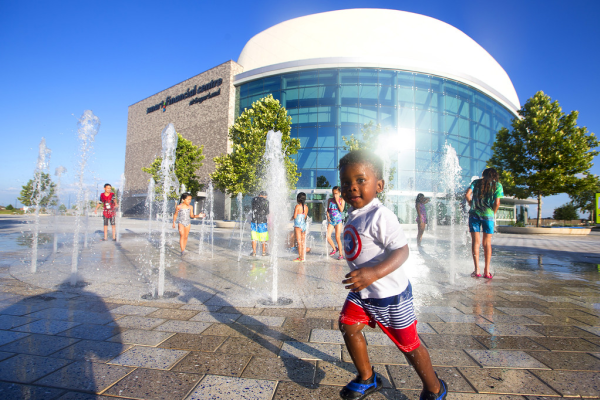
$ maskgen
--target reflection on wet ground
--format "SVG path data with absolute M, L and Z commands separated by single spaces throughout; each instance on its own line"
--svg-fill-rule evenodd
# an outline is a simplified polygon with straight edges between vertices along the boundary
M 238 237 L 226 230 L 217 230 L 214 259 L 198 252 L 197 226 L 193 226 L 186 256 L 179 256 L 176 232 L 170 231 L 166 290 L 179 293 L 176 299 L 144 301 L 140 296 L 153 290 L 157 277 L 157 243 L 146 235 L 147 221 L 126 219 L 121 243 L 101 242 L 101 220 L 91 218 L 89 248 L 82 248 L 78 280 L 86 285 L 69 286 L 72 240 L 68 218 L 63 218 L 56 227 L 42 217 L 41 231 L 43 236 L 37 274 L 29 274 L 30 238 L 24 218 L 7 217 L 0 220 L 0 398 L 65 399 L 86 399 L 95 394 L 118 398 L 337 399 L 339 390 L 356 374 L 337 327 L 337 316 L 346 294 L 340 282 L 348 267 L 326 255 L 318 232 L 313 232 L 313 250 L 305 263 L 293 263 L 296 253 L 286 253 L 280 262 L 279 293 L 294 302 L 286 307 L 264 307 L 261 301 L 270 296 L 272 273 L 267 257 L 249 258 L 249 242 L 243 243 L 244 254 L 238 264 Z M 442 226 L 436 237 L 426 232 L 422 249 L 413 245 L 416 230 L 405 230 L 411 238 L 411 256 L 405 267 L 413 283 L 421 340 L 428 348 L 437 373 L 449 383 L 451 398 L 525 400 L 525 396 L 600 397 L 600 251 L 600 234 L 581 237 L 498 235 L 494 236 L 493 280 L 473 279 L 469 243 L 460 235 L 451 244 Z M 420 383 L 402 356 L 380 330 L 364 330 L 372 363 L 384 379 L 384 389 L 372 399 L 419 398 Z M 59 250 L 54 254 L 52 243 L 55 231 L 59 233 Z

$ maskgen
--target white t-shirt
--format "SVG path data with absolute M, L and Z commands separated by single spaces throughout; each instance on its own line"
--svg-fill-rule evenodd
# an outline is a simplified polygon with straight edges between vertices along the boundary
M 345 256 L 350 269 L 354 270 L 365 267 L 371 267 L 380 263 L 387 258 L 392 251 L 402 248 L 408 243 L 405 235 L 394 213 L 383 205 L 376 197 L 367 205 L 359 209 L 351 208 L 348 219 L 344 227 L 343 239 Z M 395 271 L 376 281 L 366 288 L 360 291 L 361 298 L 384 298 L 400 294 L 408 287 L 409 280 L 400 266 Z

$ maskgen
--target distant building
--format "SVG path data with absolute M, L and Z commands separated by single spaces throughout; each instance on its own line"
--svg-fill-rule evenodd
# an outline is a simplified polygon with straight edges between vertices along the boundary
M 200 177 L 205 181 L 214 169 L 213 157 L 231 151 L 226 135 L 236 116 L 258 99 L 271 94 L 282 103 L 292 118 L 292 136 L 300 139 L 302 147 L 295 159 L 302 176 L 296 186 L 309 194 L 309 202 L 319 203 L 328 189 L 317 184 L 327 181 L 330 187 L 338 184 L 337 163 L 344 154 L 342 137 L 360 134 L 362 125 L 371 121 L 382 126 L 396 155 L 391 160 L 390 166 L 397 168 L 391 202 L 400 218 L 406 222 L 414 221 L 412 208 L 403 206 L 421 192 L 430 195 L 436 191 L 437 167 L 444 144 L 449 143 L 456 149 L 465 183 L 473 176 L 479 176 L 490 156 L 496 132 L 510 123 L 521 104 L 509 76 L 487 51 L 460 30 L 434 18 L 402 11 L 378 9 L 351 9 L 310 15 L 283 22 L 257 34 L 247 42 L 236 62 L 229 61 L 129 106 L 125 167 L 126 181 L 124 208 L 126 213 L 138 210 L 145 199 L 148 175 L 141 172 L 161 151 L 160 132 L 170 121 L 185 138 L 204 147 L 205 158 Z M 216 196 L 216 218 L 230 218 L 230 200 L 222 194 Z M 505 211 L 514 214 L 514 201 Z M 322 211 L 312 210 L 316 221 Z

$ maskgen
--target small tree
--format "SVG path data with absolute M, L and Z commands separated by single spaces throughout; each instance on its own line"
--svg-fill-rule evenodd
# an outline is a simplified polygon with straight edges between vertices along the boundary
M 215 188 L 232 195 L 243 194 L 253 194 L 263 189 L 262 183 L 266 173 L 266 166 L 263 160 L 265 150 L 267 133 L 271 130 L 282 132 L 282 147 L 287 175 L 288 188 L 294 188 L 300 175 L 297 171 L 297 167 L 290 156 L 297 153 L 300 147 L 300 141 L 290 137 L 291 125 L 291 118 L 287 114 L 287 110 L 269 94 L 268 96 L 256 101 L 237 118 L 229 130 L 229 138 L 232 144 L 232 152 L 214 158 L 216 169 L 211 175 Z
M 600 180 L 597 175 L 589 174 L 583 179 L 587 182 L 587 188 L 578 192 L 574 194 L 569 195 L 571 199 L 574 206 L 582 212 L 589 212 L 589 218 L 592 222 L 596 220 L 595 215 L 595 194 L 600 192 Z
M 61 204 L 58 208 L 59 211 L 64 213 L 65 212 L 67 211 L 67 208 L 65 204 Z
M 326 177 L 321 175 L 316 178 L 316 184 L 317 188 L 330 188 L 331 186 L 331 185 L 327 179 Z
M 193 145 L 191 141 L 184 138 L 177 132 L 178 140 L 176 150 L 175 173 L 180 184 L 184 184 L 187 191 L 194 195 L 202 189 L 203 185 L 199 182 L 197 174 L 198 169 L 203 165 L 202 161 L 204 160 L 203 149 L 204 146 L 199 146 Z M 161 181 L 161 169 L 162 157 L 157 157 L 149 167 L 143 167 L 141 171 L 151 174 L 156 183 Z M 162 188 L 158 184 L 155 189 L 158 195 Z M 172 192 L 169 197 L 174 198 L 176 192 Z
M 56 206 L 55 190 L 56 184 L 51 179 L 50 174 L 42 172 L 40 177 L 41 191 L 45 194 L 41 199 L 39 205 L 41 207 Z M 30 179 L 27 184 L 23 186 L 18 199 L 24 206 L 35 206 L 34 200 L 37 195 L 37 189 L 35 180 L 38 176 L 36 172 L 34 179 Z
M 361 129 L 361 133 L 362 139 L 358 139 L 352 134 L 349 138 L 345 137 L 342 137 L 344 144 L 343 149 L 349 151 L 364 149 L 371 151 L 381 156 L 381 150 L 379 147 L 379 140 L 380 136 L 383 132 L 380 124 L 375 124 L 372 120 L 368 123 L 363 125 Z M 388 191 L 394 189 L 393 183 L 397 168 L 393 167 L 388 170 L 389 177 L 385 183 L 384 191 L 377 196 L 381 201 L 385 201 L 385 198 Z
M 6 206 L 6 210 L 10 210 L 8 211 L 14 210 L 14 206 L 13 208 L 12 204 L 10 204 Z
M 493 156 L 487 163 L 499 171 L 504 193 L 521 199 L 535 196 L 538 200 L 537 226 L 541 225 L 541 197 L 560 193 L 575 194 L 585 189 L 590 184 L 579 174 L 588 174 L 594 157 L 599 153 L 594 149 L 599 143 L 593 133 L 588 134 L 586 128 L 577 126 L 578 111 L 573 111 L 567 115 L 563 113 L 557 101 L 552 102 L 550 97 L 540 91 L 527 101 L 518 112 L 520 118 L 513 118 L 512 129 L 503 128 L 498 132 L 493 148 Z
M 553 218 L 556 220 L 575 220 L 580 218 L 577 213 L 576 208 L 573 204 L 568 203 L 556 208 L 553 213 Z

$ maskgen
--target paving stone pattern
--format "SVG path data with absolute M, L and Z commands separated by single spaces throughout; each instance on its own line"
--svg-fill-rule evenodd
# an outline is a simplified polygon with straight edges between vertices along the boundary
M 84 291 L 50 291 L 13 278 L 0 262 L 0 399 L 7 399 L 290 399 L 337 399 L 340 389 L 357 374 L 337 327 L 337 309 L 263 308 L 127 300 L 88 294 Z M 541 275 L 528 271 L 517 271 L 509 277 L 498 274 L 494 279 L 432 299 L 418 309 L 420 340 L 429 350 L 435 370 L 449 385 L 449 400 L 515 400 L 565 398 L 600 398 L 600 284 L 598 280 L 570 279 L 560 275 Z M 418 399 L 421 387 L 419 378 L 390 340 L 378 329 L 365 328 L 364 333 L 373 365 L 383 378 L 383 390 L 369 399 Z

